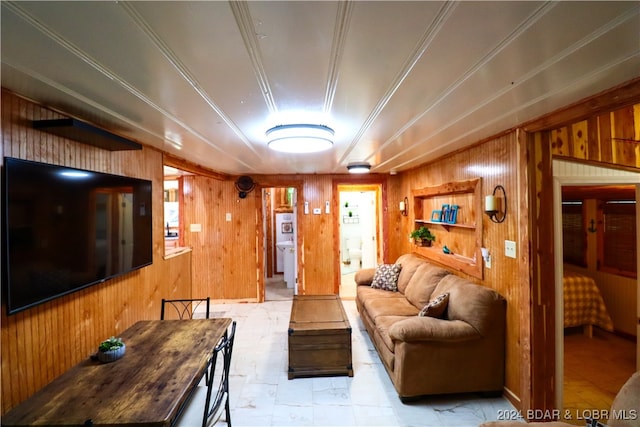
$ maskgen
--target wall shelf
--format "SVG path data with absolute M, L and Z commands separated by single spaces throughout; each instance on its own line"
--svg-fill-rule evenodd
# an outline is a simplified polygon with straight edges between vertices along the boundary
M 436 246 L 428 247 L 416 246 L 415 252 L 425 257 L 450 268 L 480 279 L 484 278 L 480 253 L 482 238 L 482 213 L 481 178 L 471 180 L 447 183 L 440 185 L 412 190 L 414 222 L 416 228 L 422 225 L 438 226 L 447 232 L 446 236 L 442 234 L 436 239 Z M 458 215 L 460 222 L 450 223 L 428 219 L 434 210 L 440 210 L 443 204 L 459 206 Z M 447 255 L 441 250 L 445 244 L 455 252 Z
M 65 119 L 43 120 L 37 120 L 32 122 L 33 128 L 85 144 L 111 151 L 132 150 L 142 150 L 141 144 L 119 136 L 105 130 L 72 118 Z
M 447 223 L 439 221 L 435 221 L 422 219 L 417 219 L 413 222 L 424 224 L 437 225 L 442 227 L 446 230 L 449 231 L 450 228 L 459 228 L 474 229 L 476 228 L 475 224 L 452 223 Z

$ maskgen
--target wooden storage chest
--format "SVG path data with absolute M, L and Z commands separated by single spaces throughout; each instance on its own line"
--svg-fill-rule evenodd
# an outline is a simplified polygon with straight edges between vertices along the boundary
M 320 295 L 300 296 L 294 296 L 288 332 L 289 362 L 288 379 L 299 377 L 343 375 L 353 376 L 351 345 L 351 327 L 339 297 L 335 295 Z

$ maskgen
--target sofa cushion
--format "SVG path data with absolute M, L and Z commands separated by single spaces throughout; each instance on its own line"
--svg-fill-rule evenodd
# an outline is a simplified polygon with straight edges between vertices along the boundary
M 403 320 L 407 319 L 409 317 L 403 316 L 389 315 L 391 316 L 380 316 L 376 319 L 375 323 L 375 327 L 378 334 L 387 348 L 392 352 L 394 352 L 394 342 L 389 333 L 389 329 L 396 323 Z
M 433 291 L 442 278 L 450 274 L 449 271 L 424 261 L 415 271 L 404 291 L 406 298 L 415 306 L 419 309 L 422 309 L 431 299 Z
M 481 339 L 481 335 L 470 325 L 463 321 L 452 321 L 428 317 L 424 317 L 412 316 L 396 321 L 388 327 L 389 338 L 396 341 L 414 342 L 427 341 L 454 342 L 461 342 Z M 385 319 L 384 316 L 379 319 Z
M 398 277 L 402 268 L 400 264 L 379 264 L 375 271 L 373 280 L 370 287 L 391 291 L 397 291 Z
M 372 320 L 376 323 L 379 316 L 417 316 L 419 310 L 412 305 L 404 298 L 383 298 L 381 299 L 367 299 L 363 301 L 365 309 Z
M 493 325 L 499 323 L 500 319 L 504 317 L 504 307 L 507 303 L 502 296 L 490 288 L 472 283 L 466 279 L 453 275 L 448 275 L 443 278 L 434 290 L 434 294 L 449 293 L 449 301 L 447 309 L 447 318 L 451 320 L 462 320 L 468 323 L 472 326 L 483 336 L 489 336 L 492 332 Z
M 448 304 L 449 296 L 448 292 L 440 295 L 428 303 L 423 308 L 419 313 L 419 317 L 428 317 L 443 318 Z
M 398 292 L 393 292 L 375 288 L 368 286 L 358 286 L 356 289 L 356 298 L 361 301 L 375 298 L 379 298 L 383 299 L 388 298 L 400 298 L 404 299 L 404 296 Z
M 404 254 L 397 259 L 396 263 L 402 265 L 402 270 L 400 273 L 398 280 L 398 291 L 404 294 L 406 288 L 410 280 L 418 267 L 426 262 L 425 260 L 415 255 L 411 254 Z

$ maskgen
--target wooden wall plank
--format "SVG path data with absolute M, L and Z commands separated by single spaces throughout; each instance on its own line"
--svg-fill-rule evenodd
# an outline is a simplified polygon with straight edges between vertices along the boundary
M 482 223 L 482 245 L 490 250 L 492 257 L 492 269 L 484 268 L 482 280 L 459 272 L 454 272 L 472 281 L 494 289 L 507 299 L 506 375 L 505 386 L 509 391 L 509 397 L 517 403 L 523 391 L 521 375 L 523 351 L 521 344 L 526 337 L 521 330 L 521 306 L 523 299 L 528 302 L 528 277 L 521 277 L 519 269 L 519 261 L 526 257 L 519 235 L 519 218 L 527 218 L 526 212 L 522 212 L 519 200 L 524 196 L 519 186 L 519 171 L 526 166 L 519 163 L 517 133 L 513 132 L 463 151 L 403 173 L 399 174 L 400 183 L 392 180 L 394 189 L 399 188 L 398 193 L 390 191 L 392 201 L 389 206 L 405 194 L 410 195 L 412 190 L 481 178 L 481 196 L 492 194 L 495 185 L 501 185 L 505 188 L 507 196 L 507 217 L 503 223 L 492 223 L 486 215 L 482 214 L 476 216 Z M 399 255 L 415 251 L 408 237 L 414 225 L 416 207 L 409 195 L 410 200 L 409 215 L 403 218 L 395 218 L 391 214 L 388 226 L 396 231 L 397 238 L 392 238 L 390 261 L 394 261 Z M 518 259 L 504 257 L 504 240 L 511 240 L 517 242 Z M 440 239 L 444 239 L 444 231 L 440 232 L 431 227 L 439 233 Z
M 577 158 L 586 159 L 588 156 L 588 125 L 586 120 L 580 122 L 572 124 L 571 127 L 571 133 L 572 155 Z
M 190 254 L 163 260 L 163 227 L 162 154 L 157 151 L 146 147 L 141 151 L 125 155 L 109 152 L 31 129 L 30 121 L 37 118 L 56 118 L 60 115 L 8 92 L 2 91 L 2 155 L 50 163 L 150 179 L 153 186 L 153 237 L 154 255 L 153 264 L 145 268 L 37 306 L 8 317 L 3 305 L 0 320 L 0 352 L 2 383 L 0 399 L 0 413 L 4 413 L 93 352 L 100 341 L 125 329 L 137 320 L 159 318 L 161 298 L 191 290 Z

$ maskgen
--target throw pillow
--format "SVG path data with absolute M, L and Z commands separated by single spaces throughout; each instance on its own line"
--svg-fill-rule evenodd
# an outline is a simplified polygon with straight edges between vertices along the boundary
M 419 313 L 420 318 L 426 316 L 431 317 L 442 318 L 447 307 L 449 298 L 449 293 L 445 293 L 440 295 L 433 300 L 426 304 L 423 308 Z
M 401 264 L 379 264 L 376 268 L 371 286 L 372 288 L 376 288 L 390 291 L 394 291 L 394 292 L 398 290 L 398 279 L 401 269 Z

